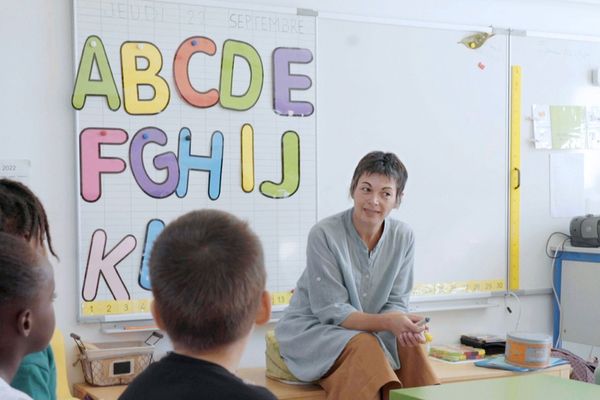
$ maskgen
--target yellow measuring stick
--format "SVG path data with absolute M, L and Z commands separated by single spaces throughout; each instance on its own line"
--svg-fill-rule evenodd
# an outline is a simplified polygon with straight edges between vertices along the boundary
M 510 178 L 509 203 L 509 290 L 515 290 L 519 289 L 520 281 L 519 251 L 520 209 L 520 147 L 521 111 L 521 67 L 516 65 L 511 67 L 511 87 L 510 110 Z

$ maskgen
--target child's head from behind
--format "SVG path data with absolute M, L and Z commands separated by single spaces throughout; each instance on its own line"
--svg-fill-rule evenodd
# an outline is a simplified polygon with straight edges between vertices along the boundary
M 54 331 L 55 321 L 53 305 L 54 289 L 54 280 L 52 268 L 47 259 L 32 248 L 30 244 L 25 239 L 12 235 L 0 232 L 0 334 L 4 339 L 0 342 L 5 346 L 2 351 L 13 351 L 21 357 L 28 353 L 42 350 L 47 346 Z
M 23 237 L 33 245 L 39 249 L 45 251 L 44 241 L 47 241 L 48 248 L 52 255 L 56 256 L 52 244 L 46 213 L 42 204 L 35 194 L 26 186 L 19 182 L 8 179 L 0 179 L 0 232 L 4 232 Z
M 153 310 L 158 323 L 165 329 L 175 344 L 192 351 L 201 352 L 228 345 L 246 336 L 250 331 L 254 323 L 266 323 L 270 312 L 270 301 L 265 288 L 266 277 L 262 247 L 259 239 L 245 222 L 228 213 L 214 210 L 199 210 L 182 216 L 168 225 L 155 241 L 150 259 L 150 275 L 154 297 Z

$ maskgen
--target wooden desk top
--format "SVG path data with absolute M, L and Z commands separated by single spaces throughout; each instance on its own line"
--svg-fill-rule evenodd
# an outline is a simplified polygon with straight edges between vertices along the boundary
M 496 379 L 477 380 L 461 382 L 444 385 L 394 390 L 390 391 L 390 400 L 417 400 L 421 399 L 434 400 L 451 400 L 455 399 L 466 400 L 479 400 L 483 398 L 487 400 L 552 400 L 575 399 L 600 399 L 600 386 L 541 374 L 508 377 Z
M 295 385 L 291 384 L 285 384 L 266 377 L 264 368 L 246 368 L 238 371 L 238 376 L 239 376 L 246 381 L 253 384 L 267 387 L 279 400 L 294 400 L 299 399 L 322 400 L 326 400 L 325 392 L 320 386 L 308 384 Z
M 474 363 L 454 364 L 447 363 L 433 359 L 431 359 L 432 366 L 443 384 L 459 382 L 470 380 L 476 380 L 507 377 L 523 374 L 528 375 L 535 375 L 539 374 L 550 375 L 561 378 L 569 379 L 571 370 L 571 366 L 567 364 L 532 372 L 522 373 L 496 369 L 477 367 Z M 292 385 L 284 384 L 266 377 L 264 368 L 247 368 L 239 370 L 238 375 L 245 380 L 256 385 L 265 386 L 281 400 L 310 399 L 325 399 L 325 393 L 318 385 Z
M 326 400 L 325 393 L 321 387 L 317 385 L 297 385 L 285 384 L 265 377 L 265 368 L 249 368 L 238 371 L 238 375 L 247 382 L 257 385 L 266 387 L 275 394 L 278 399 L 292 400 L 296 399 L 321 400 Z M 76 383 L 73 388 L 73 393 L 75 397 L 88 400 L 116 400 L 123 392 L 127 386 L 125 385 L 102 387 L 97 387 L 89 385 L 85 383 Z
M 521 373 L 495 369 L 476 367 L 473 363 L 457 364 L 451 364 L 432 359 L 432 366 L 443 384 L 473 380 L 508 377 L 525 374 L 525 376 L 543 374 L 568 379 L 572 368 L 567 364 L 533 372 Z M 301 399 L 316 400 L 325 400 L 325 393 L 318 385 L 298 385 L 284 384 L 266 377 L 264 368 L 245 368 L 238 371 L 238 376 L 252 384 L 266 387 L 281 400 L 297 400 Z M 87 400 L 116 400 L 127 386 L 97 387 L 90 386 L 84 383 L 74 384 L 74 396 L 83 399 L 87 395 Z
M 478 367 L 474 365 L 474 363 L 452 364 L 430 358 L 433 367 L 442 383 L 449 383 L 460 382 L 470 380 L 475 380 L 506 377 L 526 374 L 527 375 L 538 374 L 551 375 L 563 378 L 569 379 L 571 368 L 570 364 L 565 364 L 541 370 L 523 373 L 497 369 Z
M 94 400 L 116 400 L 123 392 L 127 386 L 125 385 L 112 386 L 100 387 L 91 386 L 85 383 L 77 383 L 73 385 L 73 395 L 79 399 Z

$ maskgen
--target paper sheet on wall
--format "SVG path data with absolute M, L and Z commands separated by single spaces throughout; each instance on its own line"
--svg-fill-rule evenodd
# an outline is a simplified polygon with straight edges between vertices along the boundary
M 550 109 L 548 105 L 532 105 L 534 141 L 536 149 L 552 149 L 552 135 L 550 119 Z
M 587 108 L 587 130 L 588 148 L 593 149 L 600 149 L 600 106 L 593 106 Z
M 600 106 L 542 105 L 533 104 L 532 107 L 532 115 L 534 143 L 536 149 L 554 149 L 558 150 L 571 149 L 600 149 Z
M 584 149 L 586 145 L 586 109 L 582 106 L 550 106 L 550 116 L 553 148 L 558 149 Z
M 571 217 L 583 214 L 585 210 L 584 185 L 584 155 L 580 153 L 558 153 L 550 155 L 550 186 L 551 216 L 556 218 Z

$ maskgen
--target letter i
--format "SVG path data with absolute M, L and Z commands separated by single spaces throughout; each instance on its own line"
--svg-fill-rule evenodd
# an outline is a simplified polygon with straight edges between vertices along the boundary
M 242 186 L 242 190 L 247 193 L 252 192 L 254 188 L 255 181 L 254 172 L 254 134 L 253 127 L 249 124 L 244 124 L 241 129 L 241 164 Z

